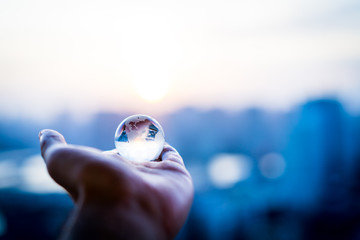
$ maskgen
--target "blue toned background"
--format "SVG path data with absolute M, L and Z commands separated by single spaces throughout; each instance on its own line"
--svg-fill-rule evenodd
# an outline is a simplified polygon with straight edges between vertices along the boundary
M 50 179 L 40 155 L 37 135 L 42 128 L 53 128 L 62 133 L 69 143 L 92 146 L 103 150 L 114 149 L 113 137 L 116 127 L 128 115 L 140 113 L 155 117 L 163 125 L 167 141 L 176 147 L 183 157 L 194 181 L 195 193 L 194 203 L 187 221 L 177 239 L 243 239 L 247 240 L 278 239 L 360 239 L 360 0 L 263 0 L 249 1 L 215 0 L 150 1 L 98 0 L 35 0 L 0 0 L 0 239 L 56 239 L 74 205 L 62 189 Z
M 286 112 L 269 111 L 253 108 L 230 113 L 219 109 L 215 110 L 203 111 L 192 108 L 187 108 L 159 118 L 165 131 L 167 141 L 176 147 L 182 155 L 194 181 L 195 189 L 195 197 L 191 212 L 186 224 L 177 239 L 358 239 L 360 235 L 360 145 L 360 116 L 347 113 L 339 101 L 332 99 L 321 99 L 303 103 Z M 109 150 L 114 147 L 113 134 L 118 124 L 127 114 L 100 113 L 93 116 L 89 121 L 77 122 L 69 115 L 65 114 L 59 116 L 56 121 L 45 126 L 21 120 L 11 122 L 1 119 L 0 190 L 0 236 L 4 239 L 54 239 L 58 234 L 73 206 L 68 196 L 48 177 L 38 149 L 37 134 L 40 127 L 51 127 L 61 131 L 70 143 L 87 145 Z

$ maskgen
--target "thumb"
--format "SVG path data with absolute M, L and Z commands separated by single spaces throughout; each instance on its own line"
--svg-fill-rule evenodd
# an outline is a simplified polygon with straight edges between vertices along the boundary
M 60 145 L 64 145 L 67 143 L 66 142 L 63 136 L 58 132 L 54 130 L 49 129 L 45 129 L 41 131 L 40 130 L 39 136 L 41 152 L 41 154 L 46 162 L 47 157 L 47 153 L 48 151 L 52 146 L 60 144 Z

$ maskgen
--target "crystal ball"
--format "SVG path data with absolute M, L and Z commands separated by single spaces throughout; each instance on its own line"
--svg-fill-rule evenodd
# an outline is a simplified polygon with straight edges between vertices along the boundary
M 121 122 L 118 127 L 115 133 L 115 145 L 119 155 L 120 155 L 126 159 L 135 162 L 142 162 L 156 160 L 159 156 L 163 149 L 165 141 L 164 132 L 160 124 L 153 118 L 149 116 L 143 115 L 134 115 L 128 117 Z

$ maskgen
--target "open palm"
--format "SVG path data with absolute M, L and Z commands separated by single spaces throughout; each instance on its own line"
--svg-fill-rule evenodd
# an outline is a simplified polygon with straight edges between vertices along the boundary
M 175 236 L 185 221 L 191 205 L 193 196 L 193 187 L 191 178 L 184 165 L 182 158 L 174 148 L 166 143 L 158 161 L 135 163 L 124 159 L 113 150 L 104 152 L 93 148 L 66 144 L 64 137 L 54 130 L 43 130 L 40 134 L 41 151 L 51 177 L 68 191 L 75 203 L 76 207 L 74 212 L 67 224 L 62 237 L 73 239 L 169 239 Z

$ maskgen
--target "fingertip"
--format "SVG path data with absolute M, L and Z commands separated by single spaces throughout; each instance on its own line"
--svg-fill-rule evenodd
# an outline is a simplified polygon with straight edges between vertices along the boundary
M 48 129 L 44 129 L 39 132 L 39 138 L 41 150 L 42 155 L 43 155 L 44 157 L 45 153 L 49 147 L 55 144 L 66 144 L 66 142 L 63 136 L 58 132 L 54 130 Z
M 39 133 L 38 135 L 39 139 L 46 133 L 49 132 L 57 132 L 55 130 L 49 129 L 42 129 Z
M 184 165 L 183 159 L 182 158 L 176 149 L 169 144 L 165 142 L 163 150 L 161 154 L 160 155 L 161 160 L 168 160 L 176 162 L 182 164 L 180 165 Z
M 51 129 L 44 129 L 39 132 L 39 136 L 40 140 L 47 140 L 51 138 L 52 139 L 58 139 L 60 141 L 65 142 L 65 140 L 63 136 L 63 135 L 56 131 Z
M 176 151 L 174 147 L 173 147 L 169 144 L 166 142 L 164 144 L 163 150 L 164 148 L 164 151 L 168 151 L 172 150 Z

